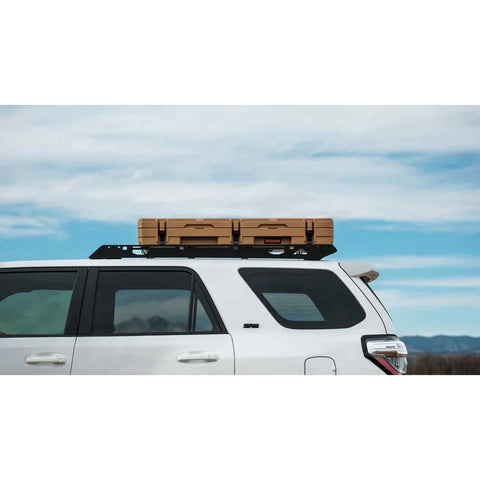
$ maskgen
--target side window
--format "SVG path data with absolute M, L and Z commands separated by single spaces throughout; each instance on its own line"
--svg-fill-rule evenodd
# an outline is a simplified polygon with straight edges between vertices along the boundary
M 195 289 L 193 317 L 193 330 L 198 333 L 205 332 L 215 332 L 215 324 L 212 320 L 213 316 L 213 312 L 211 312 L 210 308 L 203 294 L 198 285 L 197 285 Z
M 105 271 L 99 273 L 93 325 L 93 335 L 129 335 L 182 334 L 198 332 L 215 332 L 219 331 L 208 310 L 205 301 L 194 284 L 192 275 L 188 272 L 146 271 Z
M 276 320 L 282 325 L 288 328 L 299 329 L 325 329 L 348 328 L 362 321 L 365 317 L 365 312 L 354 296 L 342 281 L 333 272 L 326 270 L 285 268 L 241 268 L 239 273 Z
M 0 274 L 0 336 L 45 335 L 63 335 L 65 330 L 76 276 L 76 272 L 9 272 Z

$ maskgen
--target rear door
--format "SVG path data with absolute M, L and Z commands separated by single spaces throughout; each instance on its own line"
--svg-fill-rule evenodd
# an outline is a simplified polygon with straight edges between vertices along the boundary
M 0 374 L 70 374 L 73 352 L 86 273 L 84 269 L 48 268 L 50 269 L 0 269 Z
M 80 329 L 75 348 L 72 374 L 234 374 L 234 359 L 232 342 L 205 288 L 196 274 L 187 268 L 172 269 L 144 268 L 102 268 L 89 270 L 85 301 L 82 313 Z

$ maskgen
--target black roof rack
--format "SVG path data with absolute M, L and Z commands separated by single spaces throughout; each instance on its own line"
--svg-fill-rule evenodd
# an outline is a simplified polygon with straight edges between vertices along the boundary
M 168 257 L 179 258 L 266 258 L 319 260 L 337 251 L 333 245 L 287 245 L 275 247 L 260 245 L 157 245 L 150 246 L 142 245 L 103 245 L 90 255 L 89 259 L 112 259 L 135 258 L 164 258 Z

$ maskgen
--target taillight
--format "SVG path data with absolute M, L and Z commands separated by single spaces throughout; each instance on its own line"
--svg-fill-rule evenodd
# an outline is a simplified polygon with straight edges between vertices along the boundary
M 362 338 L 362 345 L 365 356 L 387 373 L 395 375 L 406 374 L 407 368 L 407 349 L 404 343 L 399 338 L 394 335 L 374 335 L 372 336 L 366 336 Z

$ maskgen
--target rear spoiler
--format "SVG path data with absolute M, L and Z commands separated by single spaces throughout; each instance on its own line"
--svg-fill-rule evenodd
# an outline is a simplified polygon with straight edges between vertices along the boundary
M 342 261 L 338 263 L 342 269 L 351 277 L 356 277 L 364 279 L 367 283 L 375 280 L 379 276 L 379 272 L 375 270 L 375 267 L 371 264 L 367 262 L 357 261 Z

